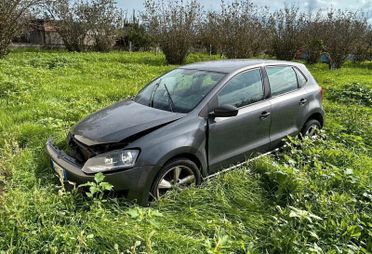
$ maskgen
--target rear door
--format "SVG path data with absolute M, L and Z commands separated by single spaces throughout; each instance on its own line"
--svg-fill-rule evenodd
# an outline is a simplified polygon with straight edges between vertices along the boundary
M 290 66 L 279 65 L 277 66 L 266 66 L 266 71 L 270 86 L 271 96 L 270 100 L 272 108 L 272 119 L 270 131 L 271 147 L 276 147 L 285 136 L 297 134 L 301 128 L 302 116 L 303 108 L 307 106 L 308 100 L 308 96 L 305 89 L 299 86 L 298 78 L 305 78 L 303 77 L 298 77 L 297 68 Z
M 225 86 L 220 90 L 215 99 L 214 106 L 232 105 L 240 109 L 236 117 L 218 117 L 209 119 L 208 142 L 209 173 L 213 173 L 224 167 L 226 167 L 246 159 L 254 152 L 262 152 L 269 148 L 270 140 L 269 134 L 270 128 L 270 102 L 264 99 L 264 87 L 260 68 L 258 68 L 238 74 L 225 84 Z

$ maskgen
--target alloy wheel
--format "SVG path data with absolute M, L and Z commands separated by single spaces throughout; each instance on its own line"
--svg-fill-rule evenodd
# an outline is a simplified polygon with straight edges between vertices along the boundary
M 168 191 L 174 189 L 183 189 L 190 186 L 194 184 L 196 184 L 196 179 L 192 169 L 187 166 L 182 165 L 178 165 L 171 168 L 167 171 L 163 175 L 158 183 L 156 190 L 156 197 L 157 199 L 162 196 Z
M 310 137 L 315 137 L 318 130 L 319 129 L 317 125 L 315 124 L 313 124 L 309 126 L 305 133 L 305 136 Z

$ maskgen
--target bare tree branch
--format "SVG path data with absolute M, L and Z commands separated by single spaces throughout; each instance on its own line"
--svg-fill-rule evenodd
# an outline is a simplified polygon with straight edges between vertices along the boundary
M 29 12 L 31 7 L 36 6 L 42 3 L 42 0 L 1 0 L 0 3 L 0 58 L 6 55 L 8 51 L 9 46 L 13 38 L 18 35 L 21 31 L 21 27 L 25 24 L 26 20 L 26 16 L 27 12 Z
M 184 62 L 191 46 L 195 41 L 197 31 L 201 18 L 201 5 L 195 0 L 189 2 L 164 0 L 147 0 L 145 3 L 145 8 L 144 21 L 154 39 L 160 46 L 166 57 L 167 62 L 171 64 L 180 64 Z

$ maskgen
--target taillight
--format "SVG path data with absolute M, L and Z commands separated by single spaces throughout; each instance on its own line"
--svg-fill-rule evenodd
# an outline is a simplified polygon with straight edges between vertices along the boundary
M 320 87 L 320 91 L 321 99 L 325 98 L 324 97 L 324 95 L 325 91 L 324 88 Z

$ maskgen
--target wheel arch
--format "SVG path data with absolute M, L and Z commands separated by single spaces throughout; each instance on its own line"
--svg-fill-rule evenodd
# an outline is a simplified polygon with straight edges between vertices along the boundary
M 173 160 L 183 158 L 188 159 L 196 164 L 196 165 L 200 171 L 200 172 L 203 177 L 207 175 L 207 164 L 206 159 L 202 152 L 201 152 L 190 147 L 183 147 L 173 151 L 166 155 L 162 158 L 159 164 L 160 165 L 160 169 L 162 168 L 168 163 Z
M 199 158 L 195 155 L 191 153 L 182 153 L 177 155 L 176 155 L 167 160 L 162 166 L 163 167 L 170 162 L 174 160 L 181 159 L 187 159 L 191 161 L 196 165 L 202 175 L 203 172 L 202 167 L 203 167 L 201 162 Z
M 306 118 L 305 123 L 304 121 L 302 128 L 308 121 L 312 120 L 316 120 L 320 122 L 322 129 L 324 125 L 324 115 L 320 112 L 313 112 Z

